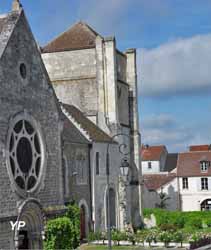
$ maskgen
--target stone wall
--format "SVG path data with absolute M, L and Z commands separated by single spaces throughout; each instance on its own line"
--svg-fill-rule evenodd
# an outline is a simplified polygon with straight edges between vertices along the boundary
M 62 80 L 68 80 L 82 78 L 91 78 L 96 77 L 96 58 L 95 49 L 83 49 L 85 50 L 66 51 L 62 52 L 50 53 L 41 54 L 44 61 L 45 65 L 50 77 L 51 81 Z
M 17 207 L 26 199 L 21 197 L 14 191 L 14 187 L 11 184 L 7 168 L 6 153 L 8 152 L 7 143 L 9 124 L 18 113 L 23 112 L 30 115 L 35 119 L 42 134 L 46 150 L 46 168 L 44 169 L 43 176 L 39 190 L 35 193 L 27 195 L 39 199 L 41 203 L 44 207 L 63 204 L 62 176 L 61 165 L 61 139 L 59 125 L 59 110 L 57 104 L 57 100 L 53 89 L 48 79 L 39 51 L 23 14 L 23 12 L 18 21 L 4 53 L 0 61 L 0 98 L 1 102 L 0 119 L 0 200 L 0 217 L 10 216 L 18 213 Z M 10 238 L 6 238 L 2 239 L 2 235 L 7 234 L 7 230 L 0 233 L 0 248 L 10 249 L 9 242 Z M 20 63 L 26 64 L 26 77 L 24 80 L 20 74 Z M 4 244 L 7 240 L 8 245 Z
M 65 161 L 66 167 L 65 165 L 66 170 L 64 176 L 66 183 L 65 202 L 75 201 L 78 205 L 81 201 L 85 201 L 85 202 L 89 210 L 90 211 L 86 211 L 88 215 L 89 221 L 89 226 L 91 226 L 91 188 L 90 177 L 91 179 L 90 173 L 89 148 L 89 144 L 81 144 L 71 143 L 65 142 L 63 156 Z
M 97 86 L 95 78 L 91 79 L 85 79 L 58 81 L 54 81 L 53 84 L 56 94 L 60 101 L 64 103 L 74 105 L 80 109 L 83 112 L 88 115 L 96 116 L 97 110 Z

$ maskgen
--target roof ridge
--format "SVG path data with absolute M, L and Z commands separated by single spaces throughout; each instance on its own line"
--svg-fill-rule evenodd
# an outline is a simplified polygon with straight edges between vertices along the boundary
M 79 130 L 86 138 L 87 139 L 90 141 L 92 141 L 92 140 L 88 132 L 88 131 L 85 130 L 82 126 L 82 125 L 77 122 L 71 114 L 67 111 L 63 105 L 64 104 L 60 104 L 61 106 L 61 108 L 63 112 L 67 117 L 73 124 L 75 126 L 77 126 L 75 127 L 79 129 Z
M 52 39 L 52 40 L 42 47 L 43 51 L 45 52 L 45 51 L 48 47 L 52 45 L 61 38 L 65 35 L 71 32 L 77 25 L 81 25 L 86 28 L 87 32 L 91 32 L 95 37 L 100 36 L 102 39 L 103 37 L 98 33 L 90 26 L 84 21 L 81 20 L 76 22 L 64 31 L 59 34 Z
M 83 113 L 80 109 L 73 105 L 62 103 L 61 104 L 64 108 L 71 116 L 75 121 L 76 120 L 76 123 L 79 124 L 84 123 L 84 127 L 83 124 L 82 125 L 83 129 L 88 133 L 92 141 L 106 142 L 112 142 L 112 139 L 110 135 L 109 135 L 98 126 L 92 121 L 88 118 Z M 77 120 L 77 118 L 75 119 L 74 114 L 75 113 L 79 114 L 79 120 Z M 98 133 L 96 137 L 96 134 L 94 132 L 95 131 Z M 71 108 L 70 109 L 70 110 L 67 109 Z M 115 143 L 114 140 L 113 143 Z M 72 114 L 71 112 L 72 110 Z M 100 136 L 100 140 L 99 138 Z

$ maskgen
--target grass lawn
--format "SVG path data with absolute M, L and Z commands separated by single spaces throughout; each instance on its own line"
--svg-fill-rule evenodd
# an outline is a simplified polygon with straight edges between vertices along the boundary
M 131 247 L 133 246 L 112 246 L 112 250 L 163 250 L 167 248 L 158 247 L 151 248 L 147 247 L 135 246 Z M 107 246 L 97 245 L 82 245 L 80 248 L 80 250 L 107 250 L 108 248 Z M 174 248 L 168 248 L 166 249 L 171 250 L 176 249 Z M 184 250 L 184 248 L 177 248 L 180 250 Z

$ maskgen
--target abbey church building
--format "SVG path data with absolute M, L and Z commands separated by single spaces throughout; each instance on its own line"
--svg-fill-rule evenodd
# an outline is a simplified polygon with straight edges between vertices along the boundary
M 141 220 L 141 188 L 140 181 L 141 177 L 139 151 L 140 139 L 138 119 L 138 110 L 136 66 L 136 52 L 134 48 L 122 53 L 116 47 L 115 38 L 104 38 L 82 21 L 42 48 L 39 48 L 33 36 L 22 6 L 19 0 L 13 0 L 11 12 L 0 16 L 0 101 L 1 105 L 0 114 L 0 249 L 43 249 L 43 241 L 45 237 L 45 224 L 49 219 L 63 215 L 66 210 L 66 205 L 74 201 L 79 206 L 81 213 L 81 240 L 87 239 L 89 231 L 106 230 L 108 227 L 108 209 L 110 213 L 110 225 L 122 230 L 129 224 L 135 228 L 140 226 Z M 127 162 L 128 172 L 123 181 L 120 168 Z M 24 228 L 13 227 L 14 223 L 22 222 L 26 222 Z M 107 179 L 108 172 L 106 168 L 109 164 L 110 182 L 108 186 Z M 121 152 L 122 144 L 128 152 Z

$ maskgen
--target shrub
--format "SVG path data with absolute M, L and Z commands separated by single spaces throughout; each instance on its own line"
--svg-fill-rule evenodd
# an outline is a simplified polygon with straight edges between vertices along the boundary
M 137 240 L 137 238 L 135 234 L 133 233 L 128 233 L 127 236 L 127 240 L 131 243 L 133 244 L 131 245 L 135 245 Z
M 146 236 L 145 239 L 147 243 L 148 241 L 149 246 L 151 246 L 151 244 L 154 240 L 155 243 L 157 241 L 157 237 L 158 233 L 156 230 L 150 230 Z
M 107 233 L 108 232 L 105 231 L 101 232 L 101 234 L 100 238 L 103 242 L 103 246 L 105 244 L 105 240 L 107 240 Z
M 127 239 L 126 238 L 126 234 L 125 233 L 115 229 L 113 229 L 111 233 L 112 235 L 112 239 L 116 244 L 117 242 L 118 247 L 120 245 L 120 241 Z
M 201 218 L 193 217 L 189 219 L 186 224 L 187 227 L 195 229 L 201 229 L 202 227 L 202 219 Z
M 47 250 L 52 250 L 61 249 L 70 250 L 75 248 L 74 229 L 73 225 L 70 221 L 68 217 L 60 217 L 62 218 L 58 218 L 50 220 L 49 220 L 47 224 L 46 235 L 46 240 L 44 243 L 44 249 Z
M 211 226 L 211 219 L 208 219 L 204 220 L 204 222 L 206 225 L 206 226 L 210 228 Z
M 67 210 L 66 215 L 70 220 L 73 229 L 71 237 L 73 240 L 73 246 L 75 250 L 79 245 L 80 243 L 80 209 L 73 201 L 73 203 L 67 206 Z
M 170 242 L 171 242 L 172 238 L 172 234 L 170 232 L 164 231 L 160 233 L 159 235 L 159 239 L 162 243 L 163 241 L 166 247 L 167 247 Z
M 146 239 L 148 232 L 147 230 L 138 230 L 136 233 L 135 238 L 136 236 L 136 242 L 138 243 L 142 243 L 144 246 L 144 242 Z
M 185 217 L 180 213 L 182 212 L 174 212 L 174 214 L 172 214 L 172 218 L 171 220 L 172 224 L 176 226 L 177 229 L 181 229 L 184 228 L 185 224 Z
M 185 233 L 181 231 L 179 231 L 175 232 L 172 236 L 172 240 L 177 243 L 181 243 L 181 248 L 183 243 L 186 239 L 186 234 Z
M 175 232 L 177 229 L 177 227 L 175 225 L 171 224 L 161 224 L 163 225 L 159 225 L 161 226 L 159 227 L 161 231 Z
M 88 241 L 89 243 L 95 241 L 100 241 L 101 239 L 101 235 L 100 231 L 95 231 L 97 232 L 90 232 L 88 235 Z

